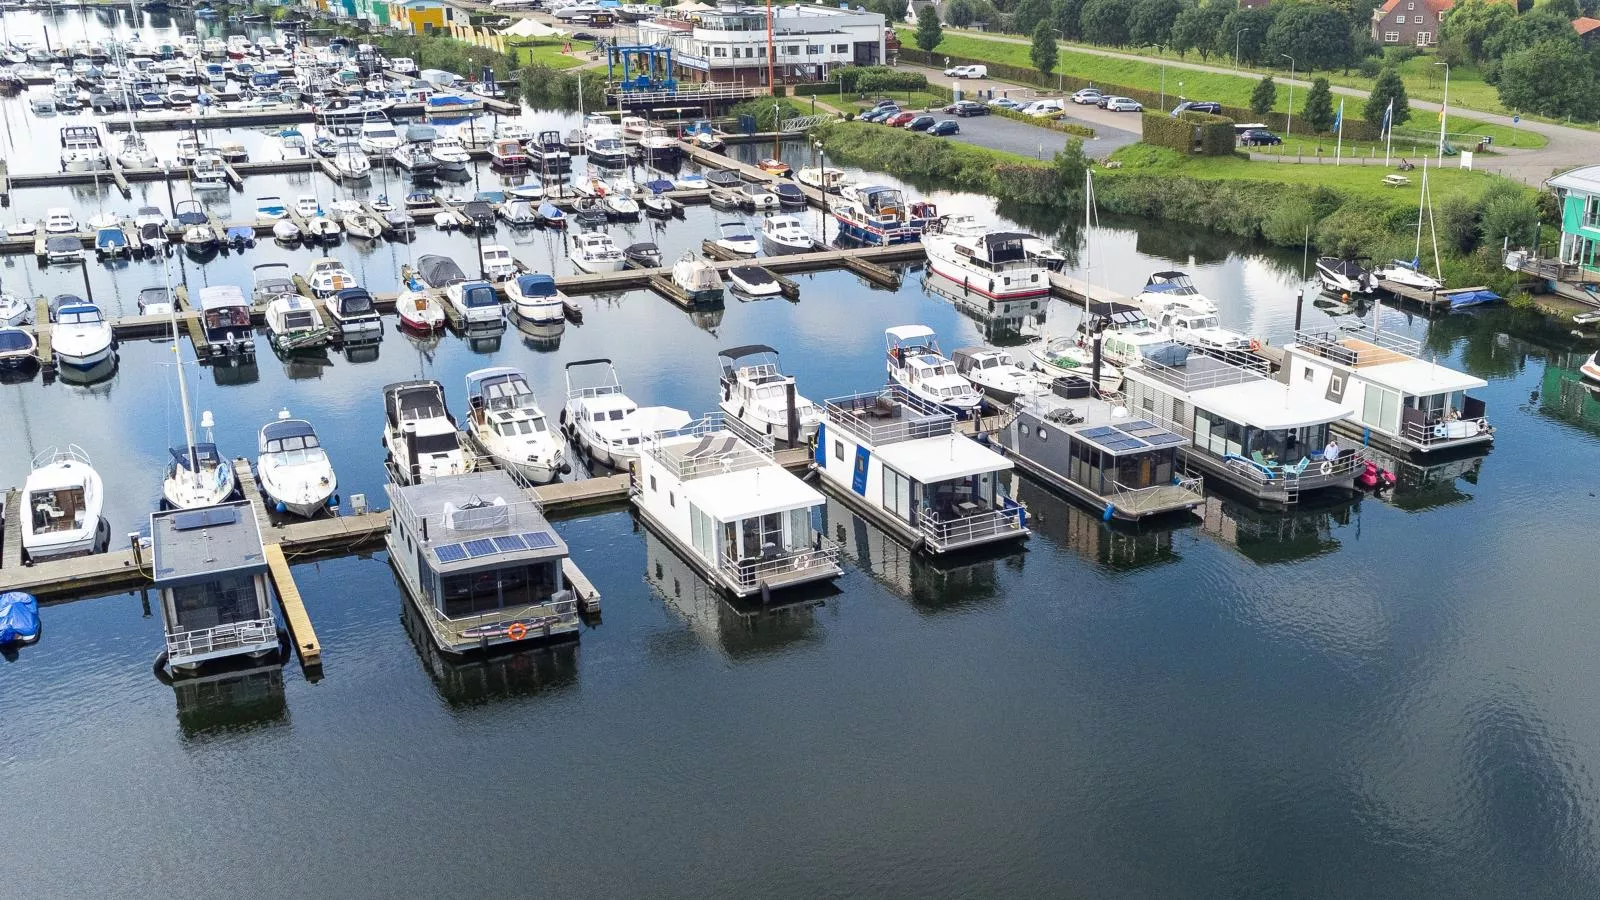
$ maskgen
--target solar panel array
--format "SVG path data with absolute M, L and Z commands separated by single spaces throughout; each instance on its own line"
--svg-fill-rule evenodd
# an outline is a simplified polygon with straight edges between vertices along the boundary
M 1096 427 L 1079 432 L 1079 436 L 1115 453 L 1119 453 L 1183 443 L 1184 439 L 1160 426 L 1144 420 L 1137 420 L 1132 422 Z
M 441 545 L 434 548 L 435 555 L 441 562 L 450 563 L 504 553 L 555 548 L 556 541 L 548 532 L 538 531 L 490 538 L 481 538 L 454 544 Z
M 1160 426 L 1144 420 L 1139 420 L 1116 426 L 1119 430 L 1139 438 L 1152 446 L 1165 446 L 1184 442 L 1183 438 Z
M 232 524 L 237 521 L 237 508 L 230 506 L 216 506 L 176 513 L 172 518 L 174 530 L 185 531 L 225 524 Z

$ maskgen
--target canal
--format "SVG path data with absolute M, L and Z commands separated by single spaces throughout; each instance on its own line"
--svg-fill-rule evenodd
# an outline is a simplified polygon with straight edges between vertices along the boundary
M 1219 493 L 1190 522 L 1126 530 L 1024 481 L 1036 533 L 1024 548 L 931 565 L 869 528 L 847 534 L 845 573 L 829 597 L 770 614 L 727 606 L 621 508 L 556 523 L 605 600 L 604 617 L 573 646 L 456 665 L 431 651 L 382 553 L 299 564 L 294 572 L 323 646 L 325 675 L 313 684 L 292 664 L 168 687 L 150 675 L 163 630 L 135 592 L 47 605 L 43 639 L 0 660 L 0 763 L 10 827 L 0 881 L 26 897 L 310 896 L 841 897 L 1581 897 L 1600 889 L 1600 724 L 1595 699 L 1594 472 L 1600 460 L 1600 404 L 1581 384 L 1578 347 L 1510 309 L 1426 319 L 1386 308 L 1382 326 L 1418 337 L 1439 362 L 1481 376 L 1497 438 L 1490 454 L 1402 472 L 1396 492 L 1261 514 Z M 212 410 L 222 453 L 253 458 L 257 429 L 285 407 L 317 424 L 348 495 L 382 501 L 381 385 L 415 376 L 440 379 L 459 417 L 466 372 L 495 364 L 523 368 L 548 411 L 560 407 L 566 362 L 608 355 L 637 401 L 712 409 L 719 348 L 770 343 L 815 400 L 882 384 L 884 328 L 922 321 L 950 348 L 1018 335 L 980 322 L 910 268 L 898 290 L 876 289 L 846 271 L 800 276 L 801 300 L 728 301 L 723 311 L 691 315 L 646 291 L 583 298 L 584 321 L 553 334 L 414 341 L 390 329 L 375 354 L 285 364 L 264 345 L 253 368 L 188 367 L 196 408 Z M 167 447 L 183 440 L 170 341 L 124 341 L 115 370 L 94 384 L 0 383 L 0 485 L 20 484 L 44 447 L 80 444 L 105 478 L 113 535 L 138 529 L 158 498 Z M 1182 268 L 1223 308 L 1223 324 L 1282 344 L 1292 333 L 1301 258 L 1190 230 L 1122 221 L 1081 233 L 1076 221 L 1040 221 L 984 198 L 933 192 L 943 210 L 1015 221 L 1056 238 L 1097 283 L 1132 294 L 1154 270 Z M 414 245 L 344 243 L 332 250 L 373 290 L 389 290 L 410 255 L 476 253 L 472 238 L 421 229 Z M 313 254 L 265 243 L 243 254 L 171 264 L 188 284 L 248 283 L 250 266 L 282 260 L 303 271 Z M 114 315 L 166 275 L 159 260 L 113 269 L 89 262 L 89 286 Z M 85 273 L 9 256 L 0 281 L 20 294 L 80 291 Z M 697 244 L 724 215 L 701 206 L 663 227 L 631 226 L 674 256 Z M 309 175 L 253 178 L 227 202 L 246 212 L 256 196 L 330 190 Z M 102 196 L 55 188 L 19 192 L 7 214 L 69 204 L 87 216 Z M 514 250 L 535 268 L 571 273 L 558 241 L 538 232 Z M 1069 328 L 1075 311 L 1061 303 L 1025 312 L 1027 332 Z M 1314 325 L 1352 314 L 1308 298 L 1302 314 Z

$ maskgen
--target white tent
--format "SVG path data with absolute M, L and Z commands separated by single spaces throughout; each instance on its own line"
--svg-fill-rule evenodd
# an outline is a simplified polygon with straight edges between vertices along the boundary
M 566 33 L 558 29 L 551 27 L 531 18 L 525 18 L 500 31 L 501 35 L 508 37 L 521 37 L 532 38 L 562 35 Z

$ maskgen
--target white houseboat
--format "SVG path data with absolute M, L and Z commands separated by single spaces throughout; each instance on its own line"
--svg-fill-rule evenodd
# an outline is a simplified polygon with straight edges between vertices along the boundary
M 568 548 L 541 512 L 506 472 L 488 470 L 404 486 L 390 483 L 384 487 L 391 505 L 391 523 L 386 539 L 390 559 L 407 588 L 406 593 L 440 651 L 458 655 L 540 641 L 576 637 L 579 626 L 577 602 L 563 572 Z
M 1297 332 L 1295 341 L 1285 346 L 1281 374 L 1295 390 L 1326 397 L 1348 413 L 1348 419 L 1339 425 L 1346 434 L 1405 454 L 1447 451 L 1492 442 L 1495 430 L 1486 417 L 1486 403 L 1466 392 L 1487 386 L 1485 380 L 1421 358 L 1422 348 L 1418 342 L 1403 335 L 1373 330 L 1364 325 L 1348 326 L 1338 332 L 1305 330 Z
M 279 651 L 280 640 L 266 584 L 267 564 L 258 522 L 246 500 L 199 508 L 158 512 L 150 515 L 152 577 L 160 593 L 165 635 L 165 663 L 175 670 L 192 670 L 206 662 L 241 655 L 264 657 Z
M 1331 435 L 1332 426 L 1346 417 L 1344 408 L 1312 392 L 1296 390 L 1267 376 L 1264 361 L 1250 355 L 1234 354 L 1227 357 L 1193 354 L 1174 367 L 1149 360 L 1124 372 L 1125 407 L 1134 416 L 1159 424 L 1187 439 L 1179 457 L 1188 469 L 1198 470 L 1266 506 L 1289 506 L 1311 491 L 1349 489 L 1367 456 L 1361 447 L 1340 447 Z
M 837 547 L 825 544 L 812 523 L 825 498 L 772 459 L 772 440 L 717 412 L 683 428 L 647 436 L 630 494 L 643 519 L 712 583 L 740 598 L 840 576 Z
M 895 385 L 878 391 L 826 401 L 815 450 L 815 464 L 825 486 L 908 545 L 935 554 L 1028 536 L 1025 510 L 1001 490 L 1001 478 L 1014 467 L 1008 459 L 955 431 L 953 415 Z

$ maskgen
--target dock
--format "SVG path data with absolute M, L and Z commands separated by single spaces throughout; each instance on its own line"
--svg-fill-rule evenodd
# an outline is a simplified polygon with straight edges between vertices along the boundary
M 18 571 L 22 566 L 21 518 L 22 492 L 12 487 L 0 500 L 3 505 L 4 520 L 3 531 L 0 531 L 0 541 L 4 542 L 0 549 L 0 571 Z
M 1452 297 L 1459 294 L 1488 290 L 1486 286 L 1447 289 L 1423 290 L 1385 279 L 1379 279 L 1376 286 L 1398 299 L 1409 301 L 1421 305 L 1429 312 L 1448 311 L 1452 306 Z
M 271 538 L 278 530 L 272 524 L 261 493 L 249 464 L 245 459 L 240 458 L 233 461 L 236 478 L 245 499 L 250 503 L 262 535 L 265 559 L 283 617 L 303 670 L 310 674 L 320 670 L 322 663 L 320 645 L 287 561 L 280 541 Z
M 191 302 L 186 284 L 180 284 L 173 291 L 177 309 L 183 313 L 181 317 L 183 326 L 188 333 L 197 357 L 203 358 L 210 355 L 212 349 L 205 331 L 201 316 Z M 114 324 L 112 333 L 116 333 Z
M 38 297 L 35 304 L 34 333 L 37 345 L 36 353 L 41 369 L 47 372 L 53 372 L 56 366 L 52 346 L 53 323 L 49 314 L 48 301 L 43 297 Z

